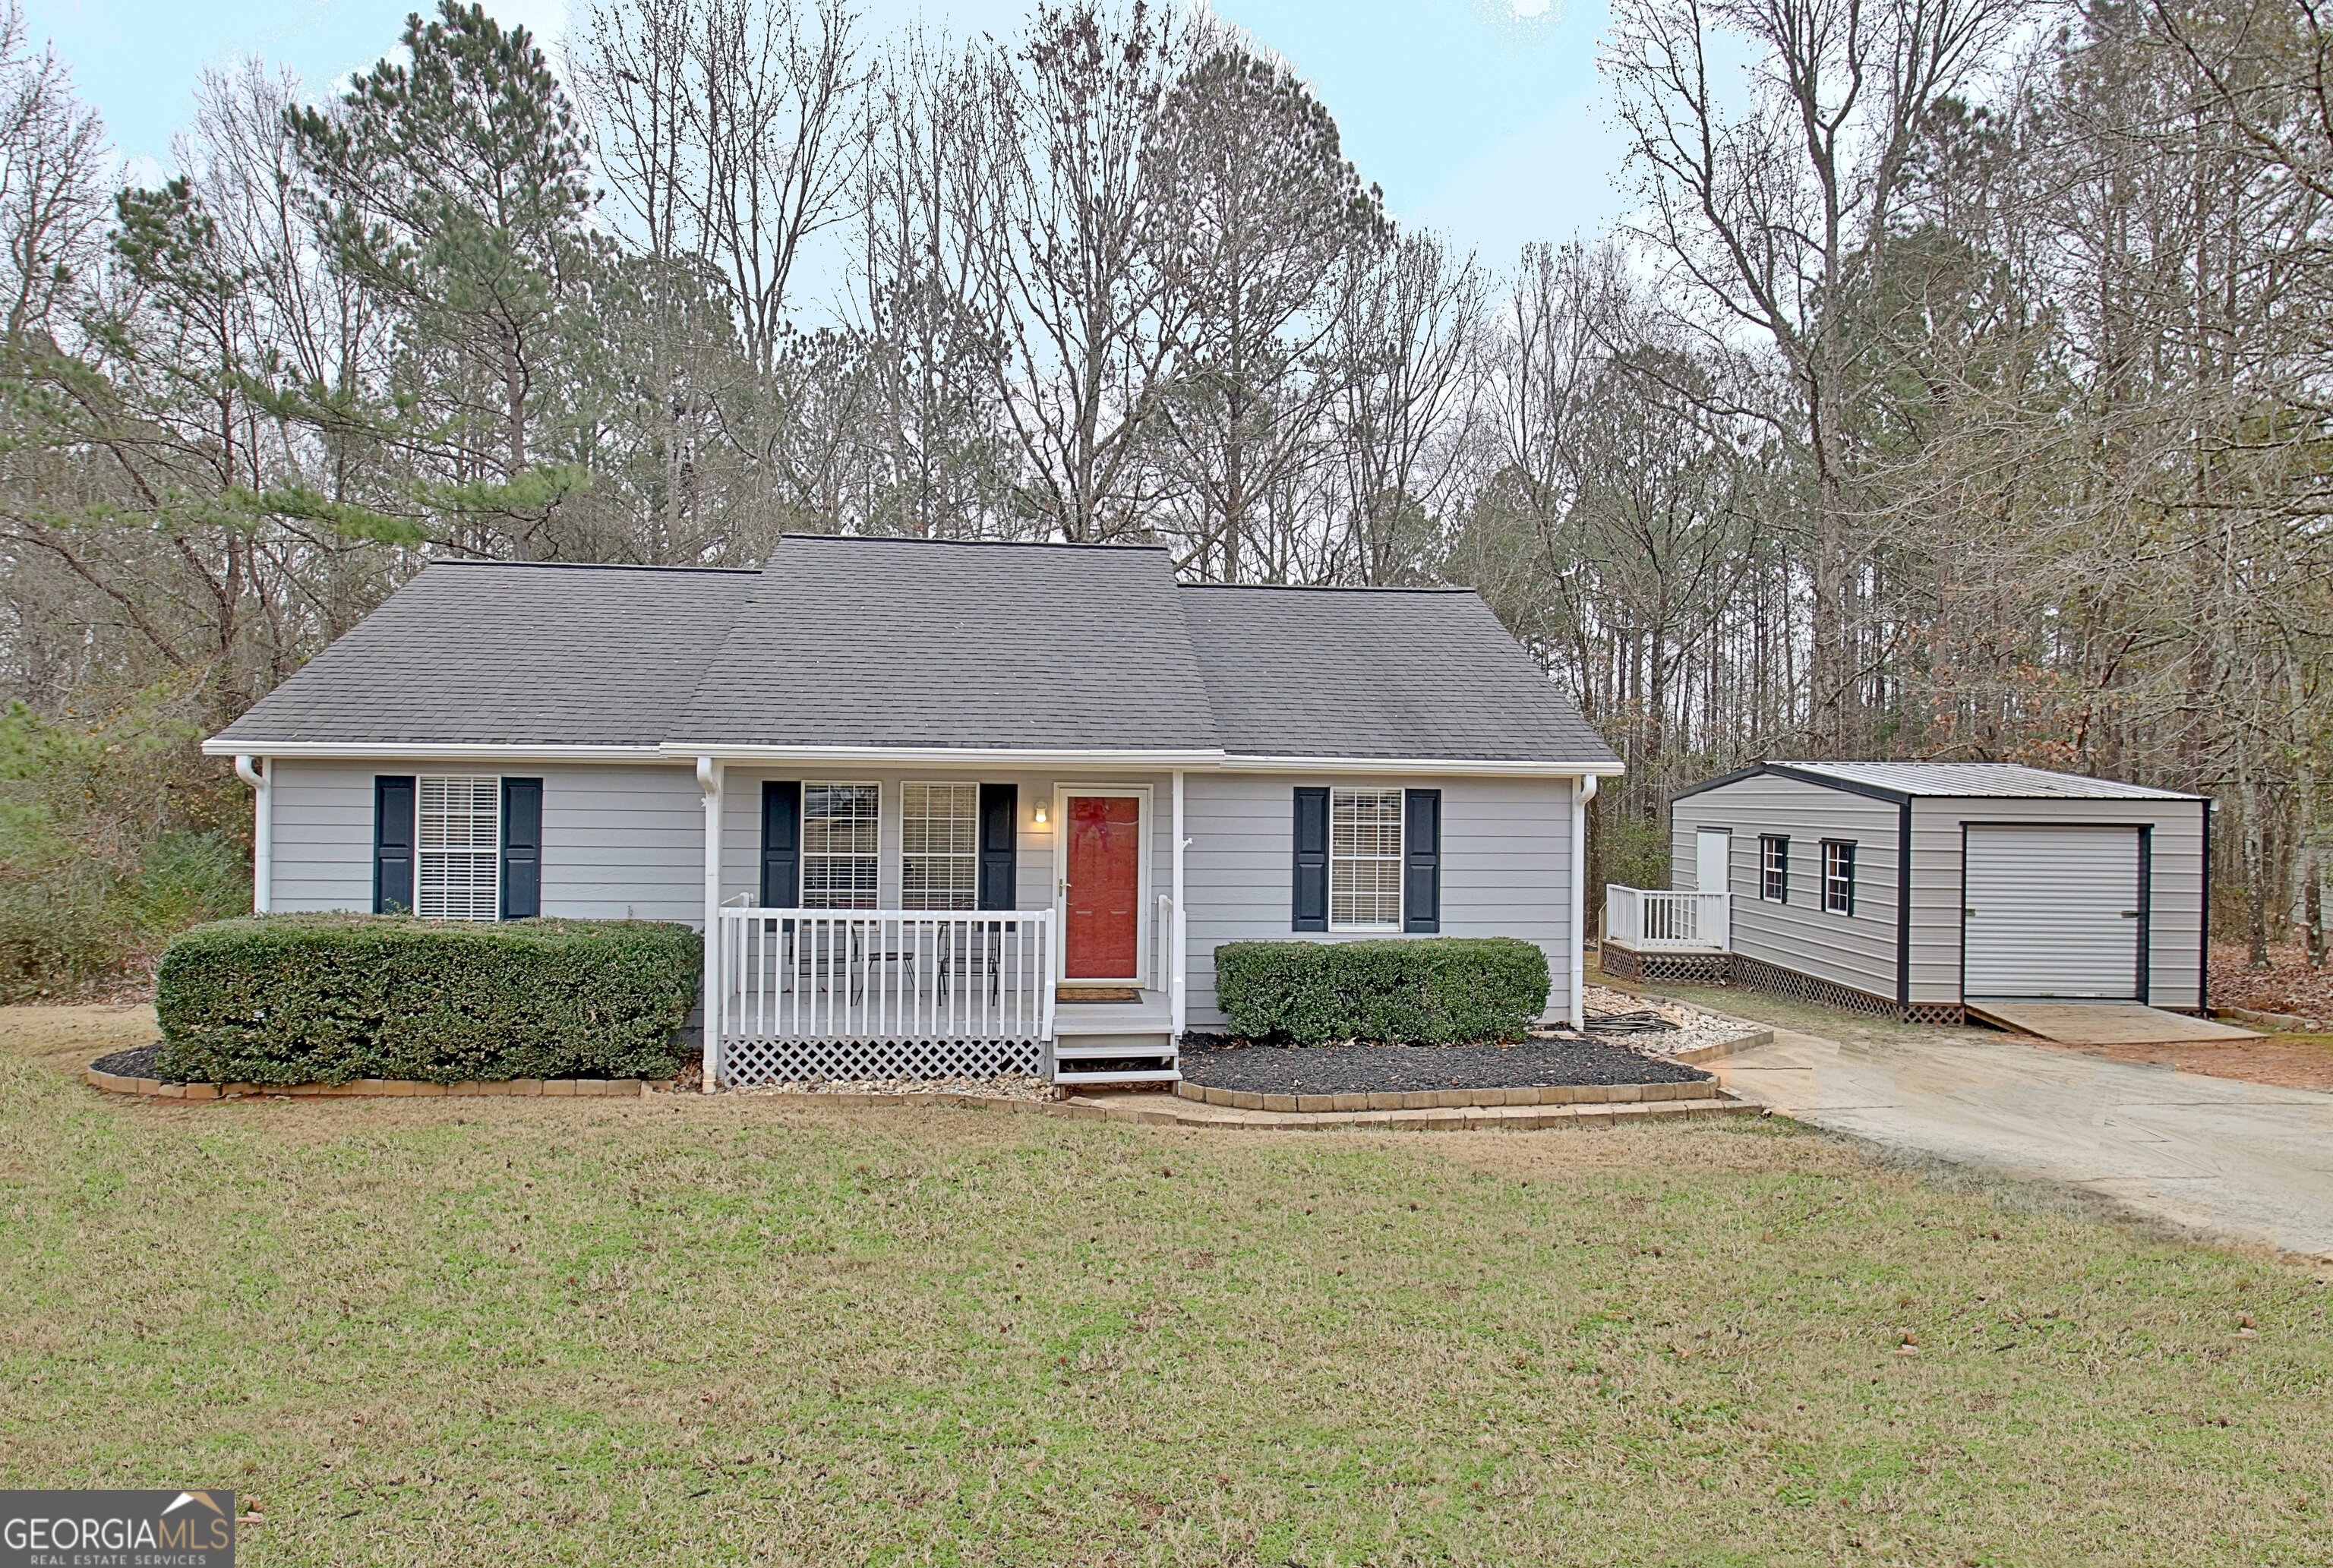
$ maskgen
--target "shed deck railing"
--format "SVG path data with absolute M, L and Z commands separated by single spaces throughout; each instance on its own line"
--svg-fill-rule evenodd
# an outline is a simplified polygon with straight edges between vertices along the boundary
M 1606 941 L 1639 951 L 1723 952 L 1730 951 L 1730 895 L 1726 893 L 1639 889 L 1621 884 L 1608 884 L 1603 931 Z
M 720 909 L 716 985 L 717 1079 L 731 1084 L 944 1077 L 1040 1072 L 1053 1028 L 1053 912 L 962 912 L 734 907 Z

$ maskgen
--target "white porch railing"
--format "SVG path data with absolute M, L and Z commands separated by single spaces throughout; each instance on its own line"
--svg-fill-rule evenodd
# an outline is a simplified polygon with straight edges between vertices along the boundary
M 1730 951 L 1730 895 L 1723 892 L 1650 890 L 1608 884 L 1603 931 L 1606 941 L 1640 951 L 1724 952 Z
M 850 911 L 750 908 L 722 908 L 717 945 L 717 1080 L 732 1084 L 933 1077 L 1039 1072 L 1053 1026 L 1052 912 Z

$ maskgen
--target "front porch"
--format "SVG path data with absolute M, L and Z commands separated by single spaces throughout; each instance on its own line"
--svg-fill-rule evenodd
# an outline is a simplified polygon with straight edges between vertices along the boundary
M 1027 1076 L 1065 1085 L 1175 1084 L 1186 1010 L 1181 775 L 1077 780 L 947 778 L 936 769 L 830 782 L 699 767 L 706 805 L 707 895 L 704 1076 L 708 1086 Z

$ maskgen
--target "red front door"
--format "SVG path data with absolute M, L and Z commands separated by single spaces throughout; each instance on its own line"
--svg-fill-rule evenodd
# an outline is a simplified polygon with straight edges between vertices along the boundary
M 1139 913 L 1140 800 L 1128 796 L 1071 795 L 1067 799 L 1065 979 L 1129 981 L 1138 978 Z

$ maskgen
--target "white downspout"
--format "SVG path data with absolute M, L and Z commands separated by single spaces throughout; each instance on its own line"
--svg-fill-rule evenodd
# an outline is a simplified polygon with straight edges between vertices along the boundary
M 254 913 L 268 913 L 272 907 L 273 816 L 272 806 L 272 769 L 265 759 L 238 754 L 235 759 L 235 775 L 254 789 Z
M 1172 773 L 1172 831 L 1171 875 L 1173 896 L 1172 928 L 1168 933 L 1168 976 L 1171 1025 L 1174 1043 L 1177 1047 L 1186 1026 L 1186 921 L 1185 912 L 1185 853 L 1186 843 L 1185 833 L 1185 773 L 1178 769 Z
M 723 995 L 720 970 L 721 817 L 723 806 L 723 769 L 710 756 L 700 756 L 696 762 L 696 778 L 703 793 L 705 811 L 705 910 L 702 1012 L 702 1093 L 714 1093 L 720 1076 L 723 1023 L 720 1005 Z
M 1598 793 L 1599 780 L 1595 775 L 1581 775 L 1576 781 L 1571 856 L 1571 895 L 1572 937 L 1570 946 L 1571 974 L 1570 1023 L 1573 1028 L 1584 1028 L 1584 961 L 1586 919 L 1586 839 L 1588 808 Z

